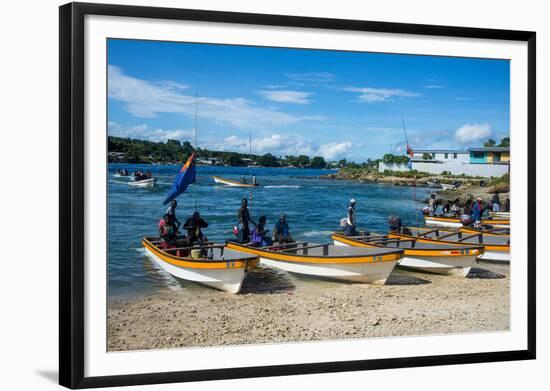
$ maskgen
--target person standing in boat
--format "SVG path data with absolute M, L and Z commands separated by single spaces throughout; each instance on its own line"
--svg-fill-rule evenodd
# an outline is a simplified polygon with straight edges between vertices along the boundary
M 241 206 L 238 212 L 238 220 L 239 224 L 238 231 L 238 241 L 241 243 L 246 243 L 250 242 L 250 223 L 257 225 L 251 219 L 249 211 L 247 207 L 248 203 L 247 199 L 243 197 L 242 201 Z
M 167 209 L 165 213 L 173 218 L 173 219 L 175 223 L 179 227 L 181 224 L 178 220 L 176 216 L 176 211 L 177 205 L 178 205 L 176 200 L 172 200 L 169 207 Z
M 169 214 L 165 214 L 161 220 L 160 220 L 158 225 L 159 235 L 162 241 L 160 247 L 165 249 L 172 248 L 176 246 L 177 238 L 177 233 L 178 229 L 173 219 Z
M 352 198 L 350 201 L 347 211 L 347 217 L 345 229 L 345 234 L 348 236 L 355 236 L 357 235 L 356 226 L 356 212 L 355 210 L 356 200 Z
M 191 217 L 187 219 L 183 227 L 188 233 L 187 237 L 190 245 L 192 245 L 198 242 L 203 243 L 208 241 L 207 237 L 202 233 L 202 229 L 208 227 L 208 223 L 203 219 L 201 217 L 199 212 L 195 211 Z
M 256 185 L 257 181 L 255 174 L 253 177 L 252 175 L 252 184 L 255 185 Z
M 290 243 L 294 242 L 294 241 L 290 234 L 289 230 L 289 226 L 286 220 L 286 214 L 281 214 L 278 222 L 274 225 L 273 234 L 273 241 L 277 241 L 281 244 L 286 243 Z
M 429 214 L 430 216 L 434 216 L 437 205 L 436 195 L 435 194 L 431 194 L 431 196 L 429 200 Z
M 252 234 L 251 245 L 255 247 L 262 247 L 272 245 L 273 243 L 266 234 L 270 231 L 265 229 L 265 226 L 267 221 L 266 216 L 260 216 L 258 223 L 254 228 Z
M 497 192 L 496 191 L 493 195 L 492 200 L 492 208 L 493 212 L 499 212 L 500 210 L 500 200 L 499 196 Z
M 483 201 L 481 197 L 477 197 L 477 202 L 473 205 L 472 214 L 472 218 L 474 221 L 474 227 L 479 229 L 482 225 L 481 224 L 481 218 L 484 207 L 483 206 Z

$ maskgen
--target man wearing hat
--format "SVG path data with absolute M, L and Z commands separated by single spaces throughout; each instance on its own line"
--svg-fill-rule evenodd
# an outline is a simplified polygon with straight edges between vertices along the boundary
M 349 206 L 347 212 L 347 217 L 345 230 L 345 234 L 348 236 L 355 236 L 357 235 L 356 226 L 356 214 L 355 210 L 356 200 L 352 198 L 350 201 Z

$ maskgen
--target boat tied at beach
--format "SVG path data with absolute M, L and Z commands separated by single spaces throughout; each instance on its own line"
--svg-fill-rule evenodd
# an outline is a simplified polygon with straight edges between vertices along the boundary
M 273 245 L 262 247 L 254 247 L 250 245 L 229 241 L 227 247 L 238 251 L 250 253 L 260 257 L 260 265 L 279 269 L 298 274 L 356 282 L 366 282 L 374 284 L 384 284 L 397 263 L 403 258 L 403 251 L 399 249 L 375 249 L 343 248 L 329 244 L 320 244 L 304 242 L 298 242 Z
M 458 217 L 434 216 L 425 215 L 424 217 L 426 225 L 433 226 L 453 228 L 461 228 L 463 224 L 462 220 Z M 482 218 L 480 223 L 486 226 L 490 225 L 491 227 L 498 228 L 509 228 L 510 224 L 510 220 L 501 218 Z
M 228 248 L 225 244 L 208 243 L 202 243 L 189 246 L 187 241 L 180 240 L 171 248 L 163 248 L 161 239 L 157 237 L 144 237 L 141 242 L 146 252 L 160 267 L 171 275 L 180 279 L 195 282 L 234 294 L 239 293 L 244 279 L 248 271 L 256 267 L 259 261 L 258 256 Z
M 502 235 L 500 236 L 494 236 L 487 235 L 482 232 L 466 233 L 459 231 L 447 230 L 438 228 L 434 229 L 419 227 L 408 227 L 403 233 L 399 232 L 388 232 L 388 238 L 394 238 L 415 239 L 417 243 L 444 243 L 461 245 L 465 246 L 476 245 L 482 245 L 486 251 L 477 258 L 486 261 L 510 263 L 510 237 Z
M 421 271 L 426 272 L 461 277 L 466 277 L 477 257 L 484 253 L 484 247 L 479 245 L 462 245 L 443 243 L 423 243 L 413 238 L 409 239 L 395 238 L 391 238 L 387 235 L 364 232 L 360 232 L 357 236 L 347 236 L 342 233 L 333 233 L 332 238 L 336 246 L 346 246 L 395 250 L 400 249 L 404 251 L 403 259 L 399 262 L 398 266 Z

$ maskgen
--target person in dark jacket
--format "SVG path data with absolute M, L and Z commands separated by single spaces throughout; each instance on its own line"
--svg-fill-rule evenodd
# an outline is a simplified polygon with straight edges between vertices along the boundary
M 282 243 L 290 243 L 294 242 L 290 234 L 288 222 L 287 224 L 286 219 L 286 215 L 282 214 L 279 219 L 279 221 L 275 224 L 273 232 L 273 240 Z
M 246 243 L 250 242 L 250 223 L 256 226 L 256 223 L 251 219 L 249 211 L 247 207 L 248 203 L 247 199 L 243 197 L 242 201 L 241 206 L 238 212 L 238 225 L 239 223 L 238 230 L 239 230 L 238 235 L 238 241 L 241 243 Z
M 208 227 L 208 223 L 203 219 L 201 217 L 199 212 L 195 211 L 191 217 L 187 219 L 183 227 L 188 233 L 187 237 L 190 245 L 199 242 L 207 242 L 208 240 L 206 236 L 202 233 L 202 229 Z

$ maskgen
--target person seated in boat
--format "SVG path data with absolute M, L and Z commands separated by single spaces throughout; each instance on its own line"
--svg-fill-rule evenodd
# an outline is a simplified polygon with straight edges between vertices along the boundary
M 242 176 L 241 179 L 241 183 L 246 184 L 247 184 L 247 180 L 246 177 Z
M 260 247 L 269 246 L 273 244 L 272 240 L 268 237 L 267 233 L 270 231 L 265 229 L 265 226 L 267 221 L 266 216 L 260 216 L 258 223 L 254 228 L 252 234 L 251 245 L 255 247 Z
M 158 225 L 159 235 L 162 241 L 160 245 L 161 248 L 167 249 L 176 247 L 177 239 L 177 235 L 178 229 L 173 219 L 170 215 L 165 214 L 161 220 L 160 220 Z
M 346 224 L 344 231 L 345 231 L 345 235 L 350 236 L 357 236 L 356 225 L 356 212 L 355 210 L 356 200 L 352 198 L 350 201 L 347 211 L 347 215 Z
M 429 215 L 433 217 L 437 208 L 437 201 L 436 196 L 435 194 L 431 194 L 429 201 Z
M 152 173 L 149 171 L 145 173 L 145 179 L 151 179 L 152 177 Z
M 452 204 L 451 205 L 450 209 L 451 213 L 455 215 L 456 216 L 460 214 L 459 199 L 460 198 L 456 198 Z
M 444 204 L 442 208 L 443 214 L 449 214 L 451 211 L 451 203 L 448 199 L 445 204 Z
M 250 223 L 257 225 L 251 219 L 249 211 L 247 207 L 248 203 L 247 198 L 242 198 L 241 206 L 238 212 L 238 241 L 241 243 L 248 243 L 250 240 Z
M 187 219 L 183 227 L 188 232 L 187 237 L 190 245 L 197 243 L 203 243 L 208 241 L 207 237 L 202 233 L 202 229 L 208 227 L 208 223 L 203 219 L 201 217 L 199 212 L 195 211 L 191 217 Z
M 480 229 L 482 227 L 481 222 L 482 213 L 484 209 L 483 205 L 483 201 L 481 197 L 479 197 L 478 196 L 476 204 L 475 202 L 472 209 L 472 218 L 474 222 L 474 228 Z
M 166 214 L 172 217 L 177 225 L 179 227 L 181 224 L 178 220 L 176 216 L 176 209 L 178 204 L 176 200 L 172 200 L 169 207 L 167 209 L 165 213 Z
M 281 214 L 279 218 L 278 222 L 275 223 L 273 231 L 273 241 L 281 244 L 286 243 L 290 243 L 294 242 L 294 241 L 290 234 L 288 222 L 287 224 L 286 219 L 286 214 Z

